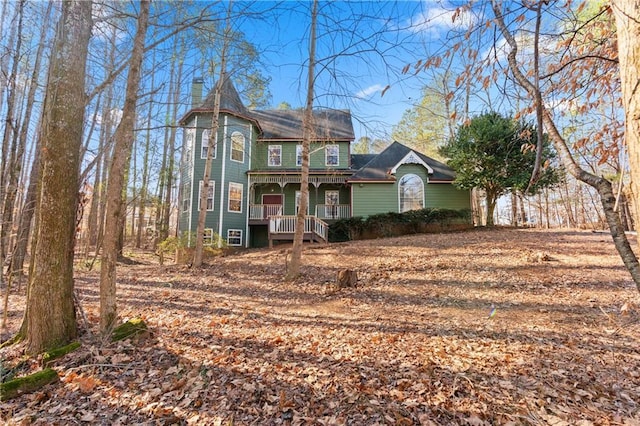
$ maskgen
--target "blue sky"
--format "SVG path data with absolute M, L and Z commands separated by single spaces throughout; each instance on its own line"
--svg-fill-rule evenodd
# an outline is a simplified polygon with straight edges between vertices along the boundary
M 435 49 L 439 49 L 451 25 L 452 5 L 433 1 L 369 2 L 335 1 L 321 3 L 317 33 L 317 56 L 320 62 L 316 69 L 317 76 L 315 107 L 344 108 L 352 111 L 356 136 L 385 137 L 400 119 L 404 111 L 419 101 L 421 87 L 428 82 L 428 74 L 401 76 L 402 68 L 428 56 Z M 265 20 L 248 19 L 238 25 L 249 41 L 255 44 L 261 52 L 264 65 L 264 74 L 272 78 L 270 87 L 273 106 L 286 101 L 294 107 L 301 107 L 305 104 L 309 30 L 311 1 L 288 1 L 277 3 L 262 1 L 256 3 L 254 8 L 264 10 Z M 382 97 L 382 91 L 390 85 Z

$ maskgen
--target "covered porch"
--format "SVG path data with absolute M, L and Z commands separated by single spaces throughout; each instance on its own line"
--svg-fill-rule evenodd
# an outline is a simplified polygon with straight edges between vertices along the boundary
M 271 175 L 259 174 L 254 175 L 249 173 L 249 225 L 262 225 L 268 223 L 269 217 L 278 216 L 295 215 L 297 213 L 300 193 L 300 174 Z M 332 221 L 351 217 L 352 212 L 350 202 L 350 186 L 345 183 L 346 176 L 334 175 L 311 175 L 309 179 L 309 206 L 306 214 L 319 219 Z

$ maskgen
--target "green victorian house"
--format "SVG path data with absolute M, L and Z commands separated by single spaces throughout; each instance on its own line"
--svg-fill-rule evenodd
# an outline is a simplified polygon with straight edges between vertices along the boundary
M 302 110 L 247 110 L 232 84 L 227 80 L 222 89 L 218 130 L 213 147 L 208 145 L 214 101 L 213 92 L 198 106 L 191 109 L 179 122 L 185 128 L 180 175 L 181 181 L 180 195 L 181 207 L 178 222 L 178 234 L 196 231 L 202 178 L 208 149 L 213 149 L 213 162 L 207 204 L 205 243 L 212 243 L 214 233 L 224 238 L 229 246 L 256 247 L 269 245 L 276 240 L 291 240 L 295 229 L 295 216 L 298 210 L 301 176 Z M 338 219 L 424 208 L 470 209 L 470 192 L 456 189 L 452 183 L 456 174 L 446 165 L 394 141 L 380 154 L 350 154 L 350 143 L 355 139 L 350 111 L 342 110 L 315 110 L 314 114 L 315 138 L 310 147 L 309 201 L 304 239 L 315 241 L 327 241 L 327 226 Z M 194 85 L 194 105 L 201 103 L 201 85 Z

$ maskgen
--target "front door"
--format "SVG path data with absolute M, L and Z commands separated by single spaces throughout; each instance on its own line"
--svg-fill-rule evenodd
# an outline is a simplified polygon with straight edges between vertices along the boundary
M 282 194 L 262 194 L 263 214 L 263 218 L 265 219 L 273 215 L 282 215 L 283 198 Z

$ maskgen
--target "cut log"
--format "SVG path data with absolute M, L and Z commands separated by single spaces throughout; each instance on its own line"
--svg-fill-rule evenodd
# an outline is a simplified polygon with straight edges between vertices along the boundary
M 0 401 L 5 401 L 25 393 L 29 393 L 37 390 L 48 384 L 56 382 L 58 378 L 57 372 L 50 368 L 48 368 L 30 375 L 14 379 L 4 383 L 0 383 Z
M 348 269 L 344 269 L 339 271 L 338 272 L 336 284 L 339 289 L 347 287 L 356 287 L 358 278 L 357 276 L 357 272 L 353 270 Z
M 143 319 L 138 318 L 134 318 L 128 321 L 127 321 L 114 329 L 112 335 L 112 341 L 118 341 L 144 332 L 147 330 L 147 326 Z

